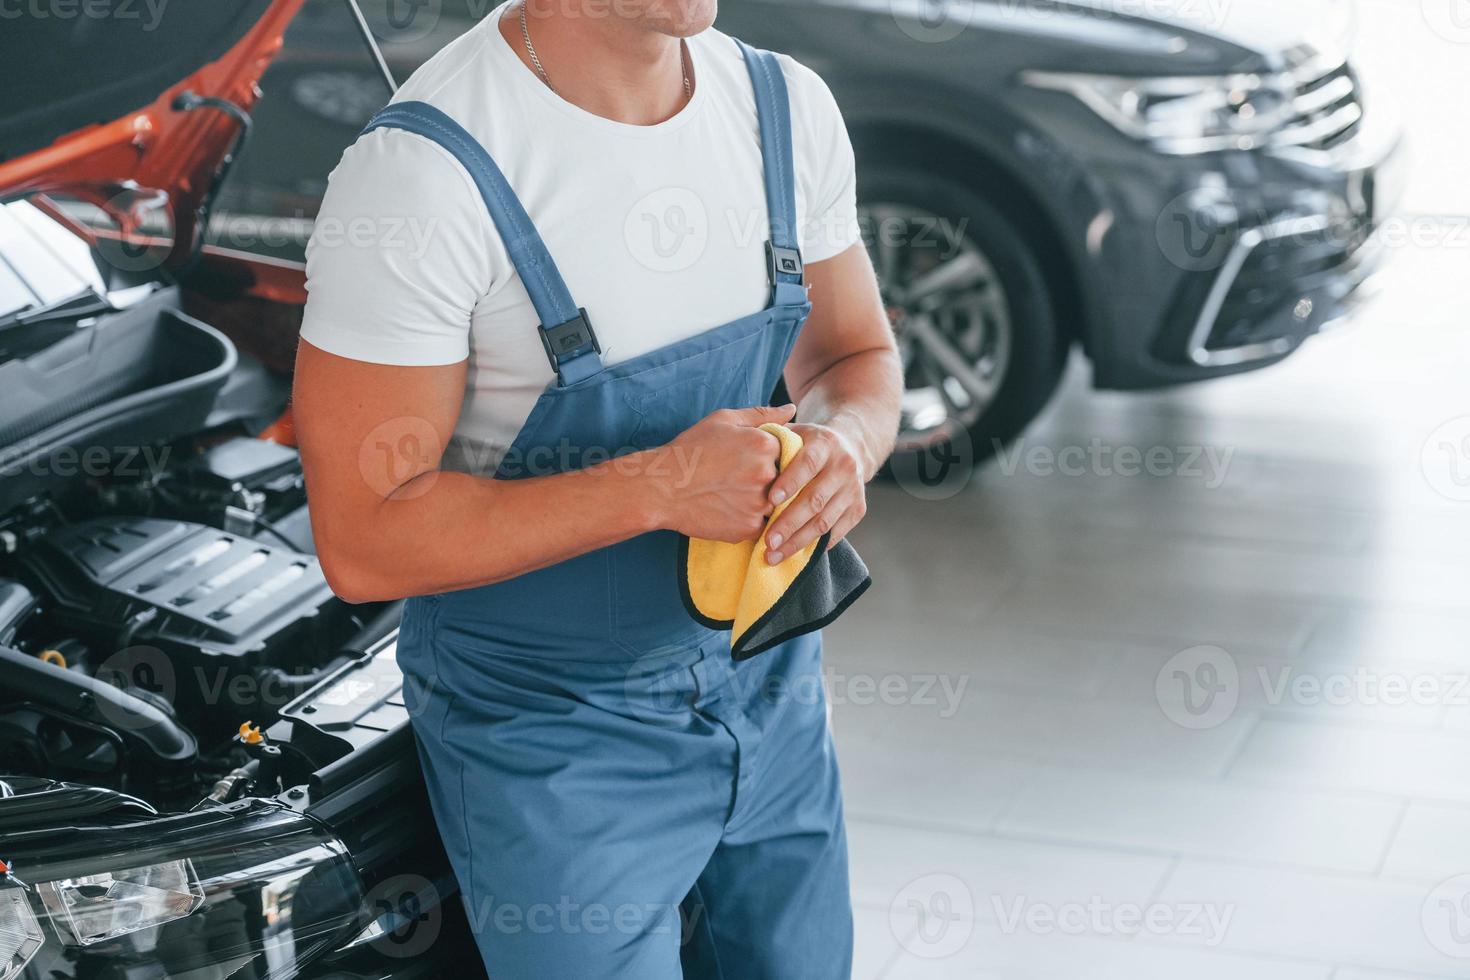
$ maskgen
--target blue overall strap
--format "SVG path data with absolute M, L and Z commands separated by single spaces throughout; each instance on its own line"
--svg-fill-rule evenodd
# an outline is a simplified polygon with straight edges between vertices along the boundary
M 772 305 L 794 305 L 806 302 L 806 295 L 796 222 L 795 179 L 789 99 L 783 72 L 775 54 L 752 47 L 738 40 L 753 86 L 762 147 L 766 196 L 770 221 L 770 238 L 766 244 L 768 272 L 772 286 Z
M 586 379 L 601 370 L 600 348 L 585 311 L 577 307 L 534 225 L 497 165 L 483 146 L 447 114 L 426 103 L 411 101 L 391 104 L 377 113 L 362 130 L 363 134 L 378 128 L 395 128 L 431 139 L 453 155 L 472 177 L 540 319 L 539 333 L 549 359 L 563 386 Z

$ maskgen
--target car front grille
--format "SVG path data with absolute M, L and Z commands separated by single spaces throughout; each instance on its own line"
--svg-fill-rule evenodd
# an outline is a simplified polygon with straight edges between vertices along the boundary
M 1353 220 L 1334 221 L 1323 215 L 1286 216 L 1242 231 L 1232 252 L 1210 283 L 1208 293 L 1198 300 L 1200 311 L 1186 354 L 1201 366 L 1233 365 L 1278 356 L 1340 313 L 1342 301 L 1372 272 L 1376 258 L 1366 248 L 1365 227 Z
M 1289 70 L 1297 86 L 1293 104 L 1294 116 L 1274 135 L 1273 142 L 1277 147 L 1329 150 L 1345 142 L 1357 133 L 1362 123 L 1363 111 L 1359 82 L 1345 58 L 1323 54 L 1310 45 L 1301 45 L 1287 52 Z
M 1245 260 L 1220 308 L 1205 345 L 1211 351 L 1235 349 L 1281 336 L 1284 321 L 1290 326 L 1290 321 L 1282 314 L 1291 310 L 1298 299 L 1332 277 L 1350 261 L 1351 251 L 1341 236 L 1328 229 L 1279 238 L 1266 238 Z

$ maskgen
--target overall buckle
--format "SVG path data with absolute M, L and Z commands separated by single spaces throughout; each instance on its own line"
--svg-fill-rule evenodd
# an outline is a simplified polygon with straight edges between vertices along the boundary
M 553 369 L 559 373 L 564 362 L 580 355 L 591 352 L 600 353 L 601 349 L 584 308 L 579 308 L 576 316 L 562 323 L 549 327 L 541 325 L 538 329 L 543 346 Z
M 797 277 L 797 284 L 804 284 L 804 269 L 800 253 L 797 249 L 778 246 L 768 240 L 766 244 L 766 255 L 769 278 L 772 284 L 782 281 L 778 275 L 793 275 Z

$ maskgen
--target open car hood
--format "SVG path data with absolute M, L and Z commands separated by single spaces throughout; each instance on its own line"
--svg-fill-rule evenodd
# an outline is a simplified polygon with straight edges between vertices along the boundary
M 257 83 L 281 45 L 286 27 L 306 0 L 105 0 L 100 4 L 82 4 L 63 18 L 58 11 L 6 21 L 0 41 L 0 92 L 0 199 L 39 193 L 73 196 L 104 208 L 127 234 L 137 225 L 142 206 L 164 194 L 174 234 L 173 262 L 194 253 L 200 234 L 198 215 L 231 153 L 242 125 L 229 108 L 199 100 L 222 100 L 248 113 L 261 93 Z

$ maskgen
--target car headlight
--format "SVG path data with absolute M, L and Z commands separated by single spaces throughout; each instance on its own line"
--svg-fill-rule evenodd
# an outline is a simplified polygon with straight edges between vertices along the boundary
M 361 880 L 345 847 L 317 821 L 289 809 L 257 800 L 231 806 L 142 820 L 116 826 L 45 830 L 6 836 L 7 855 L 24 885 L 0 877 L 0 980 L 52 980 L 104 976 L 247 976 L 260 980 L 294 976 L 310 961 L 350 940 L 366 923 Z
M 90 875 L 43 883 L 37 889 L 53 923 L 59 926 L 70 941 L 79 946 L 88 946 L 182 918 L 195 912 L 206 900 L 189 861 L 172 861 L 162 864 Z
M 30 907 L 24 891 L 18 887 L 0 887 L 0 980 L 12 980 L 20 975 L 40 948 L 44 939 L 39 922 Z
M 1296 82 L 1289 73 L 1246 73 L 1223 76 L 1190 76 L 1135 78 L 1107 75 L 1036 71 L 1023 72 L 1021 80 L 1032 87 L 1070 93 L 1127 136 L 1148 142 L 1161 152 L 1184 155 L 1233 150 L 1251 150 L 1267 144 L 1272 133 L 1295 117 Z

